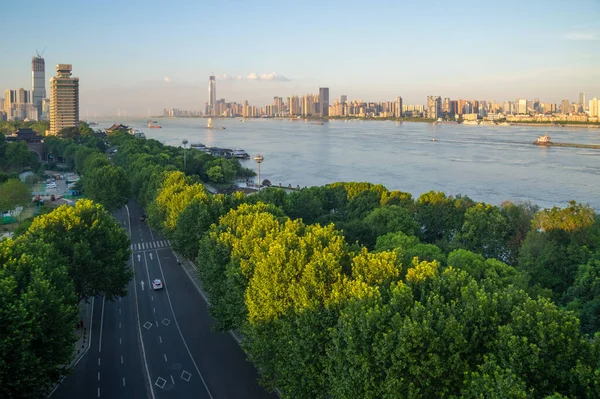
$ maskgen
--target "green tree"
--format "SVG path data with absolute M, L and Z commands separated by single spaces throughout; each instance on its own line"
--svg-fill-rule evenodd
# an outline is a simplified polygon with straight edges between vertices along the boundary
M 216 183 L 220 183 L 224 181 L 224 175 L 221 166 L 216 165 L 207 170 L 207 173 L 206 171 L 208 177 L 211 181 Z
M 68 272 L 74 282 L 75 290 L 79 300 L 85 299 L 97 295 L 105 295 L 108 300 L 127 295 L 127 285 L 133 276 L 133 272 L 127 264 L 130 254 L 130 243 L 126 233 L 115 219 L 100 205 L 88 200 L 78 200 L 74 206 L 62 206 L 47 214 L 36 218 L 23 236 L 31 240 L 40 240 L 53 246 L 66 259 Z
M 19 239 L 0 242 L 0 321 L 0 380 L 3 398 L 39 398 L 46 394 L 49 386 L 57 381 L 68 372 L 64 365 L 69 363 L 73 354 L 74 328 L 78 317 L 77 298 L 74 292 L 73 283 L 69 277 L 65 265 L 65 260 L 59 256 L 52 246 L 40 241 L 27 241 Z
M 129 187 L 129 182 L 125 172 L 122 168 L 111 164 L 107 164 L 87 171 L 83 178 L 83 186 L 86 196 L 92 200 L 101 204 L 109 211 L 114 211 L 120 208 L 126 204 L 128 200 L 130 192 Z
M 79 128 L 75 127 L 67 127 L 58 132 L 57 135 L 58 137 L 66 139 L 75 139 L 79 137 L 80 133 Z
M 11 210 L 18 206 L 23 206 L 30 202 L 31 202 L 31 196 L 27 184 L 23 183 L 17 179 L 10 179 L 5 182 L 0 184 L 0 212 Z
M 36 155 L 29 151 L 27 144 L 23 141 L 20 141 L 12 143 L 8 143 L 5 153 L 7 160 L 8 166 L 15 168 L 19 171 L 26 167 L 29 167 L 35 165 Z
M 487 204 L 480 203 L 470 208 L 465 212 L 463 225 L 460 234 L 457 235 L 456 240 L 463 248 L 480 253 L 487 258 L 496 258 L 500 260 L 506 260 L 508 257 L 508 250 L 507 246 L 509 226 L 505 218 L 497 207 Z

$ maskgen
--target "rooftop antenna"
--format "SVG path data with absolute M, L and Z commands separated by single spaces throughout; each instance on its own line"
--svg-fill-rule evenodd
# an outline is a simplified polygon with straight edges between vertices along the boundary
M 36 48 L 36 51 L 38 58 L 41 58 L 43 55 L 47 47 L 47 44 L 42 51 L 41 54 Z

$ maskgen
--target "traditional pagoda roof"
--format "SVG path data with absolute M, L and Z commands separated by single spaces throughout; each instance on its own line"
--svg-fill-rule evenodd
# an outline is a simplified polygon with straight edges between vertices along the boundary
M 6 136 L 6 141 L 10 142 L 25 141 L 28 143 L 38 143 L 43 141 L 43 137 L 38 135 L 35 131 L 29 128 L 20 128 L 12 135 Z
M 112 124 L 114 125 L 110 127 L 105 129 L 108 134 L 112 133 L 116 131 L 126 131 L 130 128 L 128 126 L 120 124 Z

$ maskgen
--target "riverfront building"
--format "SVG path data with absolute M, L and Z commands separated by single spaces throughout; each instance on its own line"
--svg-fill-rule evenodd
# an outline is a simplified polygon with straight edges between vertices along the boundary
M 323 87 L 319 89 L 319 114 L 322 118 L 323 117 L 329 116 L 329 88 Z
M 55 135 L 63 129 L 69 127 L 78 127 L 79 123 L 79 78 L 71 78 L 72 64 L 59 64 L 56 66 L 57 76 L 50 78 L 50 134 Z
M 217 104 L 216 95 L 216 80 L 215 76 L 210 76 L 209 79 L 208 94 L 209 98 L 208 107 L 209 115 L 212 116 L 218 116 Z

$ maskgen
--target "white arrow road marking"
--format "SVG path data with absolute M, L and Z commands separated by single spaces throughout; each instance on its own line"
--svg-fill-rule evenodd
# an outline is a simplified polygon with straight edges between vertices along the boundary
M 142 291 L 144 291 L 144 286 L 145 284 L 143 280 L 140 281 Z
M 152 261 L 153 257 L 152 253 L 149 253 L 150 258 Z
M 139 254 L 137 256 L 138 258 L 139 263 L 141 260 L 141 255 Z

